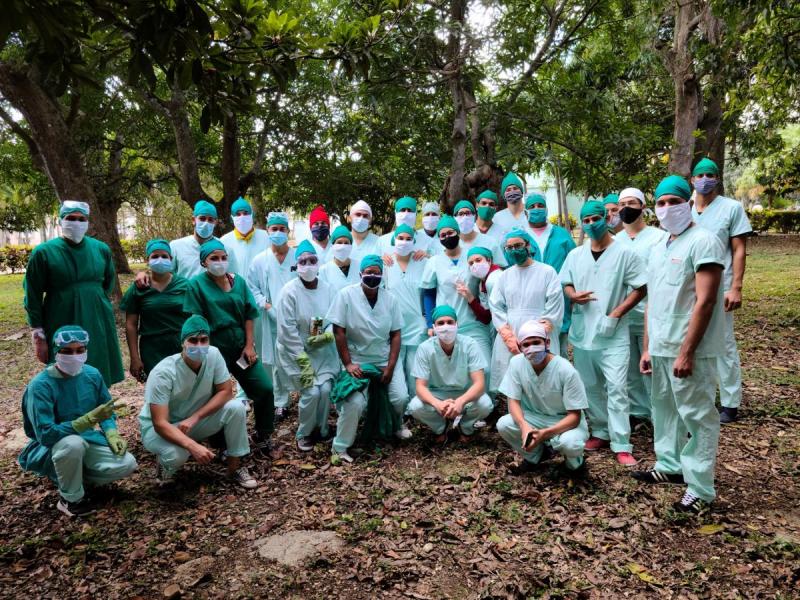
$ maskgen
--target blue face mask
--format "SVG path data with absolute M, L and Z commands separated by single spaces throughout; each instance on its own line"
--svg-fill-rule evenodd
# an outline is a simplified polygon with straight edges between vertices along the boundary
M 705 195 L 709 194 L 714 191 L 718 183 L 718 179 L 715 177 L 705 177 L 694 180 L 694 186 L 697 192 L 701 194 Z
M 209 345 L 200 345 L 196 346 L 187 346 L 185 350 L 187 358 L 196 362 L 203 362 L 206 358 L 208 354 L 209 349 Z
M 534 208 L 528 210 L 528 219 L 530 224 L 537 223 L 541 223 L 546 222 L 547 218 L 547 208 Z
M 594 240 L 598 240 L 604 237 L 604 236 L 608 230 L 608 224 L 603 218 L 593 223 L 582 223 L 582 228 L 588 237 Z
M 287 243 L 288 239 L 288 234 L 282 231 L 275 231 L 269 233 L 269 237 L 272 244 L 276 246 L 281 246 Z
M 195 234 L 202 239 L 206 239 L 210 238 L 213 234 L 215 224 L 207 221 L 201 221 L 197 220 L 195 224 Z
M 149 267 L 153 272 L 161 274 L 171 272 L 173 267 L 171 258 L 154 258 L 149 260 Z

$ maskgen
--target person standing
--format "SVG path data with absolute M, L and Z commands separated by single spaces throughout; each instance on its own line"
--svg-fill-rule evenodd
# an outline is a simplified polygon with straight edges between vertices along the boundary
M 623 229 L 623 225 L 619 213 L 620 209 L 619 204 L 619 195 L 614 193 L 610 193 L 602 200 L 607 213 L 606 220 L 611 234 L 615 235 Z
M 721 407 L 720 420 L 723 424 L 736 421 L 742 397 L 742 387 L 740 359 L 734 332 L 734 311 L 741 307 L 746 260 L 746 239 L 753 231 L 741 202 L 719 194 L 719 169 L 715 162 L 705 157 L 693 169 L 691 182 L 695 190 L 695 198 L 691 213 L 695 223 L 717 235 L 725 248 L 725 269 L 722 282 L 724 296 L 725 352 L 717 361 Z
M 194 206 L 192 219 L 194 228 L 193 234 L 170 242 L 171 247 L 175 273 L 187 279 L 191 278 L 204 271 L 199 259 L 200 247 L 205 242 L 215 238 L 214 233 L 218 217 L 216 206 L 205 200 L 200 200 Z M 137 275 L 137 286 L 146 288 L 150 282 L 146 272 L 142 272 Z M 229 255 L 229 267 L 232 273 L 239 272 L 235 253 L 231 251 Z
M 523 201 L 525 193 L 525 186 L 523 182 L 516 173 L 510 172 L 504 178 L 501 183 L 500 190 L 500 195 L 505 201 L 508 207 L 497 212 L 494 216 L 493 222 L 499 227 L 500 234 L 504 235 L 512 229 L 516 228 L 525 229 L 528 223 Z
M 374 254 L 381 255 L 381 248 L 380 239 L 376 234 L 371 231 L 372 221 L 373 216 L 371 207 L 365 202 L 360 200 L 353 205 L 350 211 L 350 218 L 353 247 L 350 258 L 353 263 L 358 266 L 365 256 Z
M 460 246 L 464 251 L 468 251 L 474 247 L 483 247 L 491 250 L 494 258 L 494 263 L 502 267 L 506 267 L 506 260 L 500 244 L 496 238 L 479 232 L 476 226 L 476 207 L 468 200 L 461 200 L 454 205 L 453 214 L 457 223 L 459 228 Z
M 330 235 L 331 231 L 330 226 L 330 218 L 324 207 L 320 205 L 312 210 L 309 216 L 309 228 L 311 233 L 311 237 L 310 241 L 316 252 L 317 257 L 321 265 L 329 261 L 332 242 Z
M 720 431 L 720 421 L 715 407 L 717 360 L 725 351 L 725 333 L 722 279 L 725 263 L 725 249 L 716 235 L 693 223 L 690 202 L 691 189 L 684 178 L 673 174 L 661 181 L 655 190 L 656 214 L 661 226 L 669 232 L 668 240 L 653 247 L 648 264 L 648 299 L 645 335 L 647 345 L 640 362 L 641 372 L 652 374 L 652 409 L 656 463 L 652 469 L 632 472 L 633 478 L 648 484 L 687 484 L 686 491 L 674 507 L 678 511 L 696 514 L 704 512 L 715 498 L 714 475 Z
M 428 256 L 432 256 L 442 251 L 436 231 L 441 216 L 438 202 L 425 202 L 422 207 L 422 228 L 418 229 L 415 241 L 416 247 L 422 250 L 425 250 Z
M 353 238 L 351 232 L 343 225 L 338 225 L 331 235 L 330 260 L 321 267 L 319 274 L 320 280 L 326 282 L 337 292 L 347 285 L 358 283 L 359 279 L 358 267 L 353 265 L 351 258 L 353 247 Z
M 230 207 L 234 225 L 234 229 L 222 236 L 221 240 L 230 255 L 234 257 L 235 273 L 242 277 L 246 277 L 250 265 L 256 256 L 267 249 L 269 244 L 267 231 L 255 227 L 252 205 L 240 196 Z
M 487 235 L 495 239 L 498 244 L 502 243 L 503 234 L 499 225 L 493 222 L 494 217 L 497 212 L 497 195 L 492 191 L 487 189 L 480 193 L 476 198 L 477 210 L 477 219 L 476 226 L 480 234 Z
M 124 380 L 124 372 L 112 305 L 110 299 L 116 285 L 116 274 L 110 249 L 105 243 L 86 235 L 89 223 L 90 206 L 84 202 L 66 200 L 59 209 L 62 236 L 39 245 L 31 253 L 23 282 L 24 304 L 36 356 L 40 362 L 47 364 L 53 360 L 55 352 L 52 342 L 55 331 L 65 325 L 76 324 L 85 329 L 94 342 L 88 349 L 88 363 L 101 373 L 107 387 Z

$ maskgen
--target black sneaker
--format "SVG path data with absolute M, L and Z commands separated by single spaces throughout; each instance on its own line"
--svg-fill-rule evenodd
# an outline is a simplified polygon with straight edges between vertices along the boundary
M 720 424 L 727 424 L 735 422 L 738 420 L 738 409 L 734 408 L 722 407 L 720 411 Z
M 269 457 L 272 450 L 272 444 L 270 438 L 255 434 L 251 443 L 251 453 L 256 456 Z
M 673 509 L 678 512 L 696 515 L 700 515 L 708 511 L 711 504 L 703 500 L 688 491 L 686 491 L 680 501 L 673 504 Z
M 654 469 L 648 469 L 650 470 L 638 471 L 632 471 L 631 476 L 635 479 L 644 483 L 653 484 L 660 484 L 664 483 L 673 484 L 685 484 L 683 474 L 679 473 L 675 474 L 661 472 Z
M 297 448 L 301 451 L 304 452 L 309 452 L 313 450 L 315 444 L 313 438 L 308 436 L 307 436 L 296 439 Z
M 288 409 L 284 407 L 275 407 L 275 415 L 274 420 L 276 424 L 284 420 L 288 417 Z
M 520 463 L 513 465 L 508 468 L 509 472 L 513 475 L 523 475 L 529 473 L 533 473 L 541 471 L 543 469 L 539 463 L 533 463 L 523 459 Z
M 95 512 L 95 508 L 90 504 L 89 500 L 85 497 L 76 502 L 72 502 L 68 501 L 61 496 L 55 508 L 70 518 L 77 517 L 81 517 Z

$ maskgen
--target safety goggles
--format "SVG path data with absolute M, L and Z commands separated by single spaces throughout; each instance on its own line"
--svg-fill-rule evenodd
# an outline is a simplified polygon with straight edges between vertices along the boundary
M 88 344 L 89 340 L 89 336 L 88 332 L 81 330 L 76 330 L 74 331 L 62 331 L 57 333 L 54 337 L 54 345 L 57 347 L 61 347 L 73 343 L 78 343 L 84 345 Z

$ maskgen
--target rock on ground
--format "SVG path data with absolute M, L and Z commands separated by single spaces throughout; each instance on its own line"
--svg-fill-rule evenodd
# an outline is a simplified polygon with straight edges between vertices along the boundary
M 299 566 L 307 559 L 322 553 L 339 551 L 344 545 L 344 541 L 335 533 L 331 531 L 316 531 L 298 530 L 283 534 L 279 534 L 257 540 L 254 544 L 258 549 L 259 555 L 263 558 L 276 561 L 281 564 L 292 566 Z

